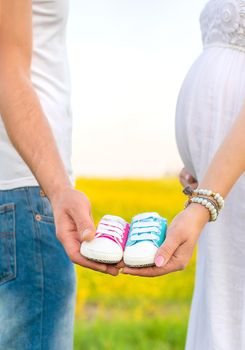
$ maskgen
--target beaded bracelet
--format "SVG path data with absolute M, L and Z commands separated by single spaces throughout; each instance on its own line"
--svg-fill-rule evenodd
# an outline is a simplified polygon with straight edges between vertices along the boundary
M 196 189 L 194 190 L 189 186 L 183 190 L 184 195 L 185 193 L 189 198 L 185 205 L 185 207 L 186 207 L 192 203 L 196 203 L 202 205 L 208 209 L 210 214 L 210 221 L 216 221 L 218 217 L 220 210 L 223 209 L 224 205 L 224 200 L 222 196 L 218 193 L 214 193 L 213 191 L 205 189 Z
M 202 189 L 197 189 L 192 192 L 195 194 L 200 195 L 204 195 L 209 197 L 213 197 L 215 201 L 216 200 L 218 204 L 218 206 L 220 210 L 223 209 L 224 205 L 224 200 L 222 196 L 218 193 L 215 193 L 210 190 Z
M 219 211 L 218 207 L 216 206 L 214 202 L 209 199 L 205 198 L 206 197 L 202 197 L 196 196 L 198 197 L 193 197 L 188 200 L 185 205 L 185 208 L 192 203 L 195 203 L 200 204 L 207 208 L 209 210 L 210 216 L 210 221 L 216 221 L 218 217 Z

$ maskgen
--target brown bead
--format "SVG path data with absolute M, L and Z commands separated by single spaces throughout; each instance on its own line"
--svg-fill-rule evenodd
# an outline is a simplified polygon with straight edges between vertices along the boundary
M 190 187 L 192 186 L 188 186 L 184 188 L 183 192 L 185 195 L 190 196 L 193 194 L 193 189 Z

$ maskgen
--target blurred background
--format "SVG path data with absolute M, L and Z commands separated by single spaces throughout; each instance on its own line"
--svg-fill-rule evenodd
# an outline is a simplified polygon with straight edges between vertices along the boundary
M 157 211 L 171 222 L 172 218 L 183 208 L 184 199 L 176 177 L 181 165 L 175 141 L 175 131 L 174 124 L 176 103 L 182 82 L 190 66 L 201 52 L 202 48 L 199 15 L 207 0 L 71 0 L 67 41 L 72 81 L 72 103 L 74 123 L 73 152 L 73 162 L 78 188 L 87 193 L 92 203 L 96 223 L 106 213 L 119 215 L 130 221 L 132 216 L 139 212 L 148 211 Z M 75 336 L 75 349 L 96 350 L 149 350 L 175 350 L 184 349 L 188 317 L 193 287 L 195 255 L 188 268 L 183 272 L 155 279 L 146 279 L 121 276 L 113 278 L 77 267 L 78 285 Z

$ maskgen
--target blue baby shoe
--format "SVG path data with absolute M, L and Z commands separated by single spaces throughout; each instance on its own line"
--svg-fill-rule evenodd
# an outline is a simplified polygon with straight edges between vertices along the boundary
M 157 213 L 144 213 L 136 215 L 132 220 L 123 258 L 126 265 L 132 267 L 136 267 L 151 266 L 155 265 L 154 262 L 155 256 L 159 247 L 161 246 L 164 241 L 166 237 L 167 225 L 167 220 L 163 218 Z

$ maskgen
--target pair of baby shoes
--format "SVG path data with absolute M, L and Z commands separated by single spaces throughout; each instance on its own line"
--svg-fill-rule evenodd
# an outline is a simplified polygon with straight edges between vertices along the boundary
M 97 228 L 95 238 L 89 242 L 83 242 L 81 246 L 81 254 L 88 259 L 97 261 L 109 264 L 113 264 L 117 263 L 123 259 L 127 266 L 134 267 L 153 266 L 156 253 L 161 244 L 163 243 L 166 237 L 167 225 L 167 220 L 156 213 L 142 213 L 133 217 L 131 224 L 127 223 L 125 220 L 117 216 L 106 215 L 101 219 Z

